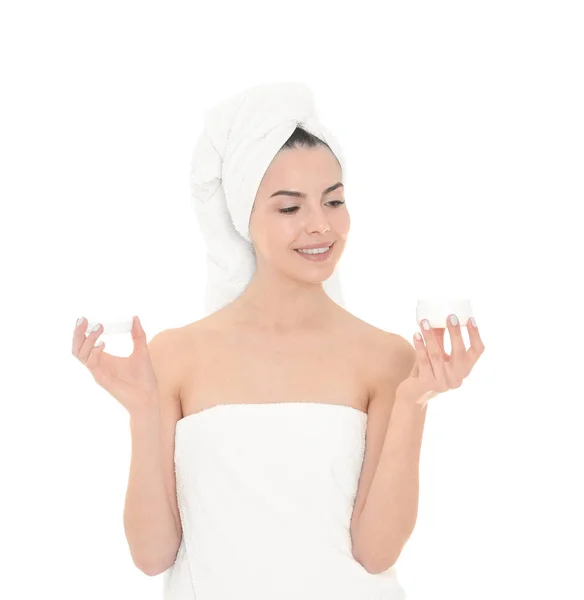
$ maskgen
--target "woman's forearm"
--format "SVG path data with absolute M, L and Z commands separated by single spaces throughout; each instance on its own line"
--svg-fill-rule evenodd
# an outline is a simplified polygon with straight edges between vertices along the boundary
M 155 575 L 163 571 L 173 563 L 181 541 L 182 531 L 178 526 L 176 516 L 178 512 L 175 498 L 171 498 L 165 482 L 161 442 L 161 420 L 158 403 L 154 402 L 140 413 L 130 415 L 130 425 L 132 441 L 132 449 L 130 470 L 124 510 L 124 527 L 132 558 L 137 567 L 146 574 Z
M 419 466 L 421 445 L 427 406 L 422 409 L 419 405 L 400 398 L 396 398 L 377 468 L 363 508 L 359 516 L 354 543 L 355 553 L 371 572 L 379 573 L 389 569 L 397 560 L 405 544 L 413 531 L 417 517 L 419 494 Z

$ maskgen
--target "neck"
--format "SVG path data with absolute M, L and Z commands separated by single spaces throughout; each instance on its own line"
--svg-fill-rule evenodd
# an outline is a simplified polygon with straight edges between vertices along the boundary
M 337 305 L 328 295 L 320 282 L 301 282 L 272 273 L 267 278 L 257 271 L 245 290 L 234 302 L 231 307 L 236 313 L 239 320 L 268 332 L 279 333 L 284 333 L 304 328 L 320 327 L 330 319 Z

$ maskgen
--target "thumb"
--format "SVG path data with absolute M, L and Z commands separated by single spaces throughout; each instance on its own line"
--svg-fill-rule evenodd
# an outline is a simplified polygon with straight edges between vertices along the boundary
M 134 345 L 134 349 L 140 351 L 147 350 L 147 345 L 146 334 L 140 323 L 138 316 L 134 316 L 133 321 L 131 333 Z

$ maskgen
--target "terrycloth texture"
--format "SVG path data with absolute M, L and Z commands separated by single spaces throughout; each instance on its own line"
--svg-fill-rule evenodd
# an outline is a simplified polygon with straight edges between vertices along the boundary
M 312 91 L 300 82 L 262 84 L 248 89 L 206 111 L 204 121 L 205 125 L 194 150 L 191 165 L 191 191 L 200 228 L 208 248 L 207 263 L 208 275 L 205 296 L 205 309 L 209 315 L 237 298 L 248 285 L 255 271 L 256 259 L 248 228 L 254 200 L 261 181 L 273 158 L 298 126 L 320 138 L 329 145 L 345 174 L 346 168 L 341 149 L 331 133 L 319 122 L 314 105 Z M 344 306 L 338 267 L 322 285 L 328 295 L 339 305 Z
M 367 414 L 346 405 L 295 402 L 260 404 L 221 404 L 179 419 L 175 433 L 175 465 L 178 503 L 183 533 L 175 563 L 163 575 L 164 600 L 403 600 L 406 596 L 393 567 L 380 574 L 369 573 L 353 558 L 351 550 L 350 523 L 364 456 Z

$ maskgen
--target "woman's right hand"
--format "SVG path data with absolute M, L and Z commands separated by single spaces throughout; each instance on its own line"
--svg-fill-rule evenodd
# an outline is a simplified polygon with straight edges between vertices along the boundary
M 86 335 L 87 322 L 85 318 L 74 330 L 72 348 L 73 355 L 81 361 L 88 369 L 96 382 L 115 398 L 132 414 L 157 401 L 158 383 L 151 361 L 146 339 L 146 335 L 137 316 L 134 316 L 131 333 L 134 346 L 132 354 L 127 357 L 120 357 L 109 354 L 103 351 L 104 345 L 95 346 L 95 342 L 104 329 L 100 323 L 99 329 Z

